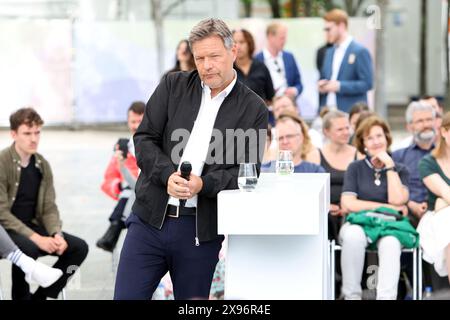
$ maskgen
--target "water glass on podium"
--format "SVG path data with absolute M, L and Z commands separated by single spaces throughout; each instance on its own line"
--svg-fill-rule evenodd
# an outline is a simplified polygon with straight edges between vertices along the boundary
M 288 175 L 294 172 L 294 166 L 292 152 L 289 150 L 280 150 L 278 154 L 278 157 L 276 163 L 276 173 L 280 175 Z
M 243 191 L 250 192 L 255 190 L 257 183 L 257 177 L 256 164 L 254 163 L 241 163 L 239 168 L 238 181 L 238 186 L 241 191 Z

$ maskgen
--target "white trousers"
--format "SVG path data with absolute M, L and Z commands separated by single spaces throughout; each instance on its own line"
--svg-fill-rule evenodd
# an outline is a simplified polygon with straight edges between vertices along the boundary
M 347 222 L 342 227 L 339 236 L 341 247 L 342 289 L 345 299 L 361 299 L 362 295 L 362 290 L 361 283 L 364 265 L 365 255 L 365 250 L 369 243 L 362 227 L 358 225 L 351 224 Z M 393 236 L 386 236 L 379 239 L 377 243 L 379 264 L 377 276 L 376 296 L 378 300 L 395 300 L 397 297 L 397 290 L 400 273 L 400 265 L 401 245 L 398 239 Z

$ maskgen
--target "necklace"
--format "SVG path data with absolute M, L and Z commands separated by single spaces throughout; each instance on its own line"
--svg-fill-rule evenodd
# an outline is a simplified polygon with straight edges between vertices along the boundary
M 380 181 L 381 175 L 381 171 L 382 173 L 383 169 L 378 169 L 373 166 L 366 158 L 365 160 L 367 164 L 370 168 L 374 170 L 374 183 L 376 186 L 380 186 L 381 184 L 381 179 Z
M 375 171 L 374 176 L 375 178 L 374 183 L 376 186 L 380 186 L 381 184 L 381 183 L 380 179 L 381 175 L 380 171 Z

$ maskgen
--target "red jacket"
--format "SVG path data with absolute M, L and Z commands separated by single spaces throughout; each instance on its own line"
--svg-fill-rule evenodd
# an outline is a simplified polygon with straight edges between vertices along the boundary
M 113 156 L 110 161 L 104 175 L 104 180 L 101 186 L 101 190 L 105 192 L 107 195 L 116 200 L 118 200 L 121 191 L 119 185 L 124 179 L 118 167 L 118 162 L 115 156 Z M 131 174 L 137 178 L 139 171 L 137 164 L 136 158 L 129 152 L 124 164 Z

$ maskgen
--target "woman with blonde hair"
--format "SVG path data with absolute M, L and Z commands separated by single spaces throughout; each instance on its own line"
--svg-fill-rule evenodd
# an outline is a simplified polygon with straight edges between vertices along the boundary
M 329 220 L 329 239 L 336 239 L 341 225 L 341 218 L 345 213 L 342 209 L 340 203 L 342 188 L 344 181 L 344 175 L 350 163 L 357 159 L 357 149 L 353 146 L 348 144 L 351 132 L 349 118 L 348 114 L 339 110 L 330 110 L 323 118 L 322 130 L 325 137 L 326 141 L 322 148 L 313 153 L 312 158 L 312 162 L 322 166 L 326 172 L 330 173 L 330 200 L 331 204 Z
M 419 171 L 424 183 L 428 190 L 428 207 L 429 211 L 421 218 L 417 229 L 421 237 L 420 242 L 424 252 L 423 259 L 430 263 L 434 264 L 434 268 L 440 276 L 448 276 L 450 283 L 450 175 L 450 111 L 444 115 L 440 129 L 440 137 L 436 147 L 431 154 L 424 157 L 419 163 Z

